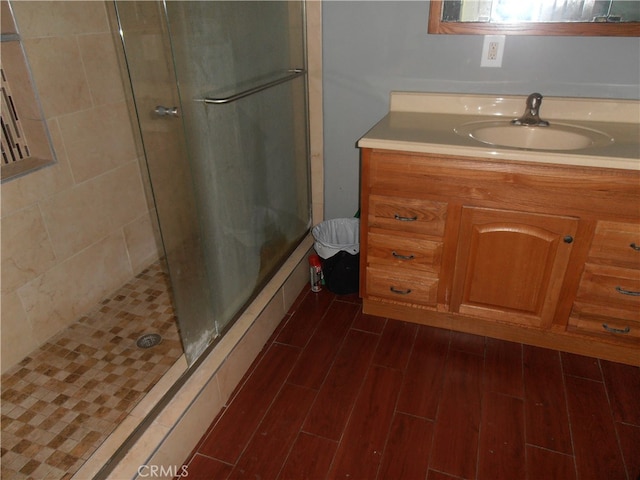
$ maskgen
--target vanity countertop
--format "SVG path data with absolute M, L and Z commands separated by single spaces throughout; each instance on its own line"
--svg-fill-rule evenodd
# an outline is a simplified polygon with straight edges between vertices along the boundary
M 615 139 L 612 143 L 602 146 L 573 150 L 531 150 L 482 144 L 472 138 L 459 135 L 453 129 L 466 123 L 479 121 L 506 120 L 520 117 L 524 111 L 526 96 L 465 95 L 404 92 L 391 92 L 390 112 L 358 141 L 358 147 L 483 158 L 635 170 L 640 170 L 640 101 L 630 100 L 544 97 L 540 110 L 540 117 L 552 123 L 569 124 L 605 132 Z

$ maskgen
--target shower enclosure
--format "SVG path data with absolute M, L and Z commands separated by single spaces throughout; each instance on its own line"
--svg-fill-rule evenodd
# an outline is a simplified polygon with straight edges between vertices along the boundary
M 188 364 L 192 364 L 205 349 L 227 329 L 309 231 L 311 225 L 304 14 L 304 1 L 115 1 L 116 9 L 144 151 L 176 308 L 180 332 Z

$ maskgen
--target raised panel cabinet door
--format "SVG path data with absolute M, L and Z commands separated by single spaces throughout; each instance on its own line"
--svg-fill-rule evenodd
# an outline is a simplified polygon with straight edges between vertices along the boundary
M 574 242 L 578 224 L 578 218 L 472 207 L 463 207 L 462 211 L 452 293 L 452 311 L 502 322 L 514 323 L 537 327 L 549 327 L 554 315 Z

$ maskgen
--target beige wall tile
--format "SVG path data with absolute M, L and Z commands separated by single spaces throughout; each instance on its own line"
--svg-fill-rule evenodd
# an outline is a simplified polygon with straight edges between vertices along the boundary
M 86 72 L 92 98 L 95 105 L 124 101 L 124 92 L 119 65 L 111 33 L 103 33 L 101 34 L 83 35 L 78 37 L 81 55 Z
M 50 236 L 54 250 L 59 259 L 65 259 L 134 220 L 148 211 L 141 183 L 137 160 L 133 161 L 121 167 L 56 195 L 42 202 L 41 207 L 46 226 Z
M 127 260 L 126 249 L 122 234 L 107 237 L 53 268 L 17 290 L 33 329 L 35 339 L 38 344 L 42 343 L 61 329 L 67 326 L 96 305 L 96 299 L 104 298 L 132 277 L 133 275 Z
M 127 105 L 123 102 L 89 109 L 61 117 L 58 120 L 68 159 L 75 181 L 80 183 L 127 163 L 137 158 L 137 151 L 133 136 Z
M 15 23 L 14 23 L 10 8 L 7 0 L 2 0 L 0 3 L 0 31 L 4 34 L 16 33 Z
M 124 234 L 129 258 L 134 274 L 138 273 L 159 258 L 161 250 L 160 235 L 156 227 L 156 222 L 153 222 L 150 214 L 146 212 L 130 223 L 124 226 Z
M 94 1 L 13 1 L 12 5 L 17 23 L 23 38 L 46 36 L 55 36 L 102 32 L 107 32 L 109 28 L 104 2 Z
M 46 118 L 70 113 L 89 108 L 92 106 L 91 98 L 76 38 L 71 36 L 68 37 L 51 37 L 27 39 L 23 41 Z
M 3 216 L 1 220 L 2 224 L 1 273 L 1 284 L 3 293 L 15 290 L 25 283 L 32 280 L 53 266 L 56 259 L 37 204 L 7 216 Z
M 27 355 L 40 344 L 35 340 L 30 323 L 18 296 L 16 292 L 2 295 L 1 308 L 1 325 L 0 330 L 1 350 L 1 359 L 2 373 L 5 372 Z

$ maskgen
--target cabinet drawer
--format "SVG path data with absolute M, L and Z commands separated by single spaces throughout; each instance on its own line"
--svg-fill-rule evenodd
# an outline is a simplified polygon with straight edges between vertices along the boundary
M 627 308 L 611 305 L 596 304 L 578 301 L 573 304 L 572 316 L 584 318 L 597 318 L 601 320 L 605 323 L 609 320 L 619 323 L 631 323 L 640 325 L 640 310 L 633 308 Z
M 623 267 L 640 269 L 640 224 L 631 224 L 600 221 L 597 225 L 595 234 L 589 254 L 590 260 L 599 263 L 615 265 Z
M 410 199 L 398 197 L 371 195 L 369 199 L 369 212 L 368 221 L 369 227 L 382 228 L 389 230 L 397 230 L 439 237 L 443 237 L 445 225 L 447 204 L 441 202 Z
M 374 233 L 368 233 L 367 260 L 369 264 L 382 265 L 407 270 L 422 270 L 437 274 L 440 270 L 442 250 L 442 242 L 419 239 Z
M 631 308 L 640 311 L 640 270 L 627 269 L 615 267 L 591 264 L 587 264 L 581 280 L 577 296 L 577 301 L 593 304 L 601 304 L 609 306 Z
M 632 310 L 618 309 L 601 305 L 584 304 L 576 301 L 569 322 L 569 330 L 601 335 L 604 336 L 637 341 L 640 340 L 640 316 L 637 310 Z
M 374 267 L 367 267 L 366 272 L 366 292 L 367 296 L 379 297 L 397 302 L 430 306 L 435 307 L 437 302 L 437 296 L 438 278 L 424 274 L 424 275 L 406 272 L 398 272 L 397 270 Z

